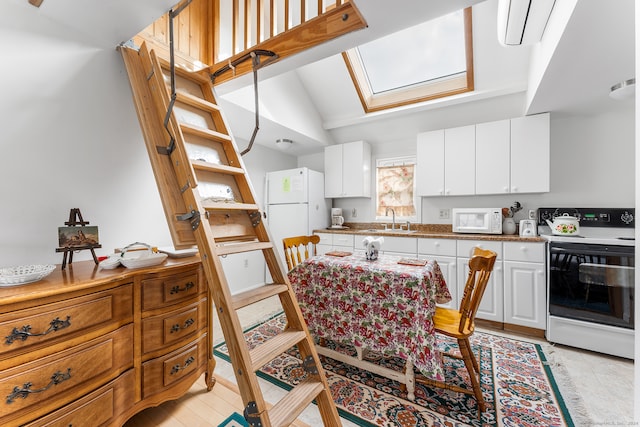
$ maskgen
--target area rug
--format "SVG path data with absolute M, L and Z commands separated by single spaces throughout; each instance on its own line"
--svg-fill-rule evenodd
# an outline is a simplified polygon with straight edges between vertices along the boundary
M 474 426 L 483 427 L 494 426 L 533 427 L 546 426 L 573 427 L 574 423 L 567 409 L 541 347 L 536 344 L 476 331 L 471 340 L 473 351 L 479 357 L 481 372 L 481 385 L 487 409 L 479 419 L 477 404 L 473 396 L 440 389 L 433 389 L 416 383 L 416 401 L 409 401 L 399 383 L 323 356 L 321 357 L 334 400 L 342 417 L 362 426 L 443 427 Z M 263 367 L 257 375 L 287 390 L 303 379 L 305 375 L 297 350 L 293 348 Z M 284 315 L 280 314 L 244 332 L 251 348 L 283 330 L 286 321 Z M 448 382 L 465 384 L 466 370 L 461 361 L 445 357 L 445 375 Z M 402 372 L 404 360 L 368 352 L 366 359 Z M 457 344 L 443 336 L 438 336 L 439 348 L 443 351 L 456 351 Z M 215 355 L 229 361 L 228 351 L 224 342 L 214 348 Z M 354 348 L 329 343 L 334 349 L 351 354 L 355 354 Z

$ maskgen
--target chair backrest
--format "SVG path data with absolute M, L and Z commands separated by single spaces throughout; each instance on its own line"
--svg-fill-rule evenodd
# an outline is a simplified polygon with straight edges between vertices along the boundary
M 309 236 L 299 236 L 284 238 L 283 241 L 284 252 L 288 270 L 290 270 L 298 264 L 311 256 L 316 255 L 316 244 L 320 242 L 320 237 L 316 235 Z
M 469 263 L 469 272 L 459 310 L 461 315 L 459 327 L 459 332 L 462 333 L 465 329 L 473 331 L 475 318 L 476 314 L 484 293 L 496 260 L 497 254 L 492 251 L 475 247 Z

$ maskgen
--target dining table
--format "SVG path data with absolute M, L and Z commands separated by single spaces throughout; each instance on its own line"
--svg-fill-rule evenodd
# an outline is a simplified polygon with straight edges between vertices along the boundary
M 310 332 L 317 342 L 318 353 L 390 378 L 406 385 L 408 400 L 414 400 L 414 367 L 425 377 L 444 381 L 444 371 L 441 356 L 437 348 L 434 327 L 432 319 L 437 305 L 451 301 L 451 296 L 438 263 L 431 259 L 417 259 L 380 253 L 376 260 L 368 260 L 364 252 L 336 252 L 310 257 L 289 271 L 288 276 Z M 389 357 L 399 357 L 405 361 L 404 371 L 400 372 L 367 361 L 363 356 L 364 351 L 373 351 Z M 356 357 L 322 345 L 327 340 L 351 346 L 355 349 Z

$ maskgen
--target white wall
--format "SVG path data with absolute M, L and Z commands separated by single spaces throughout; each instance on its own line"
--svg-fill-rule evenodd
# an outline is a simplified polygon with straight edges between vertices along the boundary
M 517 199 L 525 208 L 516 215 L 516 220 L 524 219 L 527 210 L 545 206 L 606 207 L 633 207 L 635 203 L 635 168 L 634 153 L 635 111 L 631 106 L 628 110 L 599 116 L 567 117 L 551 115 L 551 192 L 542 194 L 479 196 L 440 197 L 422 198 L 422 223 L 450 223 L 450 220 L 439 220 L 439 209 L 458 207 L 508 207 Z M 364 222 L 374 222 L 374 199 L 351 198 L 347 199 L 334 199 L 334 206 L 343 208 L 347 221 Z M 403 140 L 373 146 L 373 162 L 378 158 L 415 154 L 415 140 Z M 354 218 L 350 215 L 355 207 L 358 216 Z
M 67 222 L 70 208 L 79 208 L 85 220 L 98 227 L 102 248 L 95 251 L 98 256 L 112 253 L 114 248 L 138 241 L 160 246 L 172 243 L 133 103 L 128 79 L 120 53 L 113 47 L 105 50 L 81 45 L 71 37 L 55 38 L 55 27 L 45 37 L 0 22 L 0 38 L 16 42 L 5 44 L 0 79 L 3 84 L 3 100 L 0 104 L 3 132 L 0 138 L 0 199 L 2 203 L 0 214 L 0 267 L 13 265 L 37 263 L 61 263 L 63 254 L 54 252 L 58 246 L 57 228 Z M 245 158 L 259 203 L 263 200 L 263 177 L 265 171 L 296 167 L 296 158 L 254 144 L 254 148 Z M 92 258 L 89 251 L 74 253 L 74 262 Z

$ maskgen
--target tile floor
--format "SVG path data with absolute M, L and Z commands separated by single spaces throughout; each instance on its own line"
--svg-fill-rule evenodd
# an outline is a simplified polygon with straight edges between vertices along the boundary
M 548 359 L 562 395 L 577 427 L 590 426 L 633 425 L 634 381 L 634 366 L 633 361 L 560 345 L 552 345 L 542 339 L 506 334 L 515 338 L 540 343 Z M 238 311 L 243 327 L 251 326 L 269 317 L 280 310 L 279 301 L 275 297 Z M 281 388 L 260 379 L 265 398 L 272 403 L 277 402 L 285 392 Z M 301 415 L 300 419 L 312 426 L 322 426 L 321 418 L 314 404 Z M 218 358 L 215 373 L 235 382 L 233 370 L 230 364 Z M 224 340 L 216 319 L 214 334 L 216 343 Z M 343 426 L 348 427 L 356 425 L 344 419 Z M 492 333 L 499 332 L 486 330 Z

